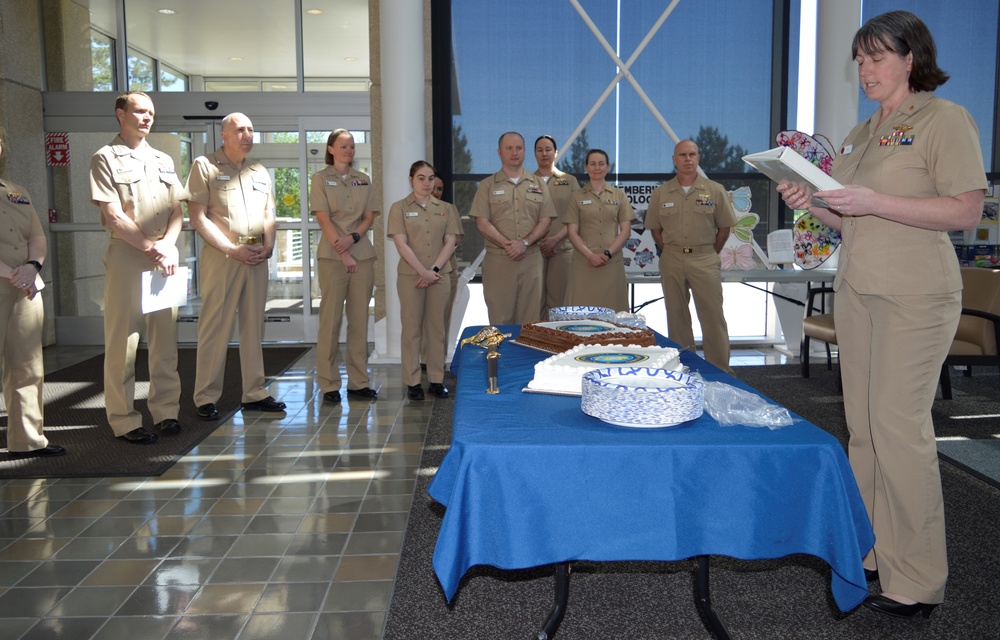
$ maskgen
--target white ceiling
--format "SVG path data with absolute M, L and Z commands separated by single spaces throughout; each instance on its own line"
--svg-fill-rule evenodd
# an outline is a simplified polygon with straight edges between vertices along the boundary
M 125 0 L 126 32 L 130 45 L 186 74 L 213 78 L 295 78 L 295 13 L 293 0 Z M 305 78 L 369 78 L 369 53 L 368 0 L 302 0 Z M 80 5 L 89 6 L 92 26 L 112 36 L 116 34 L 115 0 L 76 0 Z M 163 15 L 158 9 L 171 9 L 175 14 Z M 308 10 L 320 10 L 320 15 L 308 14 Z

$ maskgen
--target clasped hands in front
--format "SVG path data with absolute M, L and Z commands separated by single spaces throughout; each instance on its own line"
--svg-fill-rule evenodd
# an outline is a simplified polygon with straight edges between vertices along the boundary
M 35 284 L 38 271 L 32 264 L 23 264 L 12 270 L 9 279 L 12 285 L 23 292 L 30 301 L 38 291 Z
M 161 240 L 153 242 L 144 252 L 147 258 L 159 268 L 164 276 L 173 275 L 176 271 L 179 261 L 179 253 L 175 245 Z
M 517 262 L 523 260 L 527 247 L 523 240 L 515 239 L 513 240 L 508 240 L 504 246 L 504 250 L 509 260 Z
M 230 258 L 251 266 L 259 265 L 266 262 L 271 257 L 273 250 L 263 245 L 255 245 L 237 244 L 228 255 Z
M 849 184 L 840 189 L 812 192 L 794 183 L 783 182 L 778 185 L 777 189 L 786 205 L 795 210 L 806 210 L 813 207 L 812 200 L 815 197 L 825 202 L 830 210 L 844 216 L 864 216 L 874 214 L 874 198 L 876 194 L 873 190 L 859 185 Z
M 436 272 L 431 269 L 426 269 L 419 275 L 421 276 L 415 285 L 415 288 L 420 289 L 425 289 L 430 287 L 439 283 L 442 278 L 442 274 L 440 272 Z

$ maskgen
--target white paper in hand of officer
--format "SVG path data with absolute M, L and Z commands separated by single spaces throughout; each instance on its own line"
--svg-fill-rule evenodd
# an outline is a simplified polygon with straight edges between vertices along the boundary
M 789 147 L 779 147 L 766 151 L 748 155 L 741 158 L 747 163 L 766 175 L 776 183 L 789 182 L 808 190 L 810 194 L 819 191 L 828 191 L 844 188 L 840 183 L 825 173 L 818 167 Z M 813 204 L 823 207 L 828 208 L 828 204 L 820 198 L 812 197 Z
M 188 291 L 189 268 L 185 266 L 177 267 L 175 274 L 165 277 L 160 270 L 143 272 L 141 276 L 142 312 L 145 314 L 164 309 L 175 307 L 186 306 L 188 299 L 187 295 Z

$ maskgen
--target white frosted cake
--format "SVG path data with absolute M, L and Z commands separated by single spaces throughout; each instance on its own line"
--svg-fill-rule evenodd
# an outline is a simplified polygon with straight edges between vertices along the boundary
M 582 386 L 581 381 L 584 374 L 590 370 L 612 367 L 639 367 L 655 369 L 677 370 L 681 369 L 678 349 L 666 347 L 657 347 L 610 345 L 579 345 L 563 353 L 552 356 L 536 364 L 534 370 L 534 377 L 528 385 L 527 390 L 550 393 L 580 395 Z

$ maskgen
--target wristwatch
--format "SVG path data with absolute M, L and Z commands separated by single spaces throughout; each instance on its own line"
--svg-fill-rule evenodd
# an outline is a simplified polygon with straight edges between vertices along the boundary
M 604 252 L 603 252 L 606 257 L 610 259 L 612 256 L 611 252 L 608 250 L 604 250 Z
M 360 241 L 361 237 L 359 233 L 355 232 L 354 231 L 351 235 L 354 241 L 354 243 L 358 243 Z
M 525 247 L 530 247 L 531 245 L 531 243 L 526 239 L 522 239 L 523 242 Z
M 440 272 L 440 268 L 436 265 L 432 267 L 432 269 L 435 273 L 439 273 Z
M 39 262 L 35 260 L 30 260 L 26 262 L 26 264 L 30 264 L 35 267 L 39 273 L 42 269 L 42 264 Z

